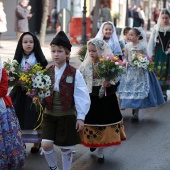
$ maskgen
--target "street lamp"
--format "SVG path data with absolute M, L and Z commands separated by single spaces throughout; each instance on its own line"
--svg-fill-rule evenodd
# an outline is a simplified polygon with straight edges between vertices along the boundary
M 82 27 L 82 39 L 81 43 L 84 45 L 85 45 L 87 41 L 86 38 L 86 0 L 84 0 L 83 14 Z

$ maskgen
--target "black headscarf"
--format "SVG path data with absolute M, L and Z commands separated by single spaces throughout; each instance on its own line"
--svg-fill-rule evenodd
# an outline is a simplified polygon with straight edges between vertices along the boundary
M 22 40 L 25 34 L 26 35 L 31 35 L 33 38 L 34 42 L 34 46 L 33 51 L 38 62 L 39 64 L 40 62 L 40 65 L 44 68 L 46 67 L 48 63 L 43 53 L 38 39 L 33 33 L 29 32 L 24 32 L 21 36 L 18 42 L 18 44 L 15 52 L 14 59 L 17 60 L 19 64 L 21 63 L 24 52 L 22 45 Z

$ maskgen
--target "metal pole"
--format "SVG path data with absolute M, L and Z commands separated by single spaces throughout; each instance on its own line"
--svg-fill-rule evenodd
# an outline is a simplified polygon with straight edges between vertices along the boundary
M 163 8 L 166 8 L 166 0 L 163 0 Z
M 128 0 L 126 0 L 126 14 L 125 25 L 128 26 L 128 8 L 129 4 Z
M 150 0 L 149 2 L 149 6 L 148 10 L 149 8 L 148 13 L 148 21 L 147 30 L 150 30 L 151 24 L 151 12 L 152 14 L 151 7 L 152 1 Z
M 83 18 L 82 25 L 83 25 L 82 30 L 82 39 L 81 43 L 84 45 L 85 45 L 87 41 L 86 38 L 86 0 L 84 0 L 83 14 Z

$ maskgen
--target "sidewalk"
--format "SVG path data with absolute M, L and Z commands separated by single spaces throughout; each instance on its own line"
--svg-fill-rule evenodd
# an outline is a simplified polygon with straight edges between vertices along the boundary
M 17 38 L 13 37 L 9 38 L 11 37 L 6 37 L 6 40 L 5 38 L 1 40 L 1 46 L 4 48 L 0 48 L 0 55 L 2 59 L 2 61 L 6 61 L 8 59 L 13 59 L 15 51 L 17 44 Z M 50 65 L 52 61 L 50 51 L 50 44 L 51 40 L 55 37 L 55 34 L 51 33 L 53 34 L 46 34 L 45 40 L 45 44 L 42 48 L 43 51 L 49 63 Z M 78 58 L 76 54 L 78 49 L 80 46 L 81 45 L 73 44 L 71 54 L 70 60 L 70 64 L 74 66 L 74 67 L 78 67 L 80 64 L 81 63 Z

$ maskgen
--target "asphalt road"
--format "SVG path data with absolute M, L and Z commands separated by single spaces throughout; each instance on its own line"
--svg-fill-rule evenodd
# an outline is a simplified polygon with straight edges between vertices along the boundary
M 131 123 L 131 110 L 129 109 L 122 111 L 127 138 L 127 140 L 122 142 L 122 144 L 118 146 L 106 148 L 104 152 L 105 158 L 105 164 L 98 164 L 97 161 L 96 153 L 90 153 L 89 149 L 84 147 L 85 146 L 78 145 L 75 150 L 76 152 L 73 157 L 72 170 L 134 170 L 170 170 L 170 136 L 169 132 L 170 126 L 169 119 L 170 121 L 170 100 L 163 105 L 158 107 L 148 109 L 144 109 L 140 110 L 140 121 L 137 123 Z M 26 160 L 25 170 L 47 170 L 48 166 L 45 160 L 43 155 L 38 154 L 30 154 L 30 150 L 31 144 L 27 144 L 27 150 L 28 156 Z M 56 152 L 58 161 L 58 166 L 60 170 L 62 169 L 61 160 L 61 155 L 59 149 L 55 147 Z

